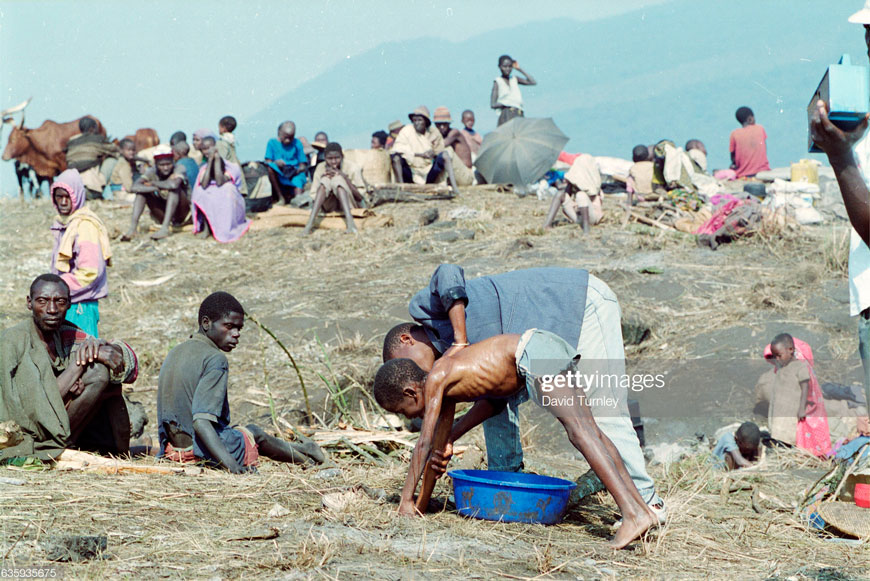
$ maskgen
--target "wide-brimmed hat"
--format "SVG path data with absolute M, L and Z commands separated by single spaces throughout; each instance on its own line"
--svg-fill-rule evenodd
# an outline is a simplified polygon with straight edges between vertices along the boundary
M 420 115 L 426 118 L 426 120 L 431 124 L 431 118 L 430 113 L 427 107 L 423 105 L 417 107 L 413 112 L 408 115 L 409 119 L 414 120 L 411 118 L 415 115 Z
M 449 123 L 452 121 L 450 112 L 447 107 L 442 106 L 435 108 L 433 115 L 433 121 L 436 123 Z
M 870 0 L 866 0 L 863 9 L 851 15 L 848 19 L 849 22 L 854 23 L 862 24 L 863 25 L 870 24 Z
M 158 144 L 153 150 L 153 157 L 155 161 L 162 158 L 169 157 L 173 157 L 173 151 L 171 147 L 167 144 Z
M 388 125 L 388 133 L 392 133 L 393 131 L 401 129 L 405 125 L 399 120 L 395 120 Z

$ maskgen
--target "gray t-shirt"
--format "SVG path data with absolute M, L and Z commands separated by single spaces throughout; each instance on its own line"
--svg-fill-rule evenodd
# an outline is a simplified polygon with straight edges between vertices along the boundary
M 196 436 L 193 424 L 194 419 L 205 419 L 212 422 L 218 435 L 232 457 L 242 465 L 245 452 L 244 438 L 240 431 L 232 429 L 227 393 L 228 377 L 228 362 L 225 354 L 206 336 L 197 332 L 187 341 L 173 348 L 166 357 L 159 373 L 157 407 L 160 454 L 164 453 L 170 430 L 187 434 L 193 439 L 193 453 L 200 458 L 214 460 Z

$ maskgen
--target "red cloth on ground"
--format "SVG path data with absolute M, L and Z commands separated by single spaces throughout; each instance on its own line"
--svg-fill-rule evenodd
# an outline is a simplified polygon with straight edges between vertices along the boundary
M 717 210 L 708 221 L 707 221 L 696 230 L 694 234 L 713 234 L 719 230 L 723 226 L 728 215 L 737 207 L 745 203 L 745 200 L 734 199 L 726 203 Z
M 259 466 L 259 458 L 258 447 L 253 435 L 248 429 L 241 426 L 235 426 L 234 429 L 243 435 L 245 444 L 245 452 L 243 460 L 243 466 Z M 181 449 L 176 449 L 171 443 L 167 442 L 164 451 L 164 458 L 181 463 L 192 463 L 203 459 L 194 456 L 193 447 Z
M 803 341 L 793 337 L 795 348 L 794 358 L 807 361 L 810 371 L 810 377 L 808 390 L 806 415 L 803 420 L 798 421 L 796 436 L 797 446 L 817 456 L 827 456 L 831 451 L 831 446 L 829 425 L 820 385 L 815 375 L 813 367 L 814 361 L 811 347 Z M 771 345 L 767 344 L 764 350 L 764 356 L 769 362 L 772 355 Z

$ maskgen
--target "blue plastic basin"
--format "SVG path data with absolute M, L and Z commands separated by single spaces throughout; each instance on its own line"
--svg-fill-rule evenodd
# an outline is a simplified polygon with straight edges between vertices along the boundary
M 455 504 L 459 513 L 465 516 L 495 521 L 555 524 L 560 523 L 564 515 L 571 490 L 577 487 L 575 483 L 564 479 L 525 473 L 478 470 L 455 470 L 447 473 L 453 480 Z

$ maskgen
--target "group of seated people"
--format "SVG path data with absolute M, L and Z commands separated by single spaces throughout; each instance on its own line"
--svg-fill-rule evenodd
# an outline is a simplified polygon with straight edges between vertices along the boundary
M 131 453 L 131 424 L 127 405 L 120 384 L 135 382 L 140 368 L 134 350 L 124 341 L 109 342 L 90 335 L 66 318 L 72 304 L 69 284 L 56 274 L 43 274 L 32 282 L 25 303 L 32 316 L 0 334 L 0 422 L 15 422 L 18 442 L 0 449 L 0 461 L 30 457 L 46 461 L 57 459 L 67 447 L 103 454 L 126 455 Z M 255 470 L 260 455 L 279 461 L 310 465 L 324 462 L 325 456 L 317 444 L 301 435 L 292 443 L 270 435 L 254 424 L 243 427 L 231 423 L 228 400 L 228 362 L 225 354 L 235 349 L 244 320 L 244 309 L 235 298 L 223 291 L 210 294 L 199 307 L 197 332 L 169 352 L 160 370 L 157 400 L 160 455 L 179 462 L 204 462 L 237 473 Z M 154 453 L 147 445 L 135 452 Z
M 138 151 L 132 137 L 113 144 L 97 132 L 93 118 L 82 118 L 81 136 L 70 141 L 69 166 L 80 170 L 89 198 L 101 197 L 102 189 L 108 184 L 116 199 L 131 201 L 133 208 L 130 225 L 120 240 L 129 241 L 136 237 L 140 219 L 146 207 L 160 227 L 150 238 L 161 239 L 171 235 L 173 227 L 193 221 L 195 233 L 224 242 L 235 241 L 246 232 L 250 222 L 245 216 L 246 209 L 256 211 L 248 202 L 249 186 L 236 152 L 234 134 L 237 124 L 233 116 L 225 116 L 219 121 L 217 134 L 205 128 L 194 132 L 190 145 L 184 132 L 175 132 L 167 145 L 161 144 Z M 468 109 L 462 113 L 462 129 L 451 127 L 452 117 L 447 107 L 436 108 L 434 118 L 424 105 L 409 114 L 410 123 L 392 122 L 388 131 L 378 130 L 371 135 L 371 150 L 354 151 L 350 160 L 338 142 L 330 142 L 325 132 L 319 131 L 311 142 L 296 135 L 296 124 L 289 120 L 278 125 L 276 137 L 268 140 L 263 160 L 263 178 L 270 192 L 269 208 L 273 203 L 301 201 L 306 190 L 310 193 L 311 219 L 302 233 L 309 234 L 320 212 L 340 211 L 344 214 L 349 231 L 355 231 L 351 210 L 366 205 L 365 192 L 369 185 L 388 182 L 409 183 L 435 183 L 447 181 L 453 190 L 474 183 L 473 159 L 480 147 L 483 138 L 474 129 L 474 113 Z

